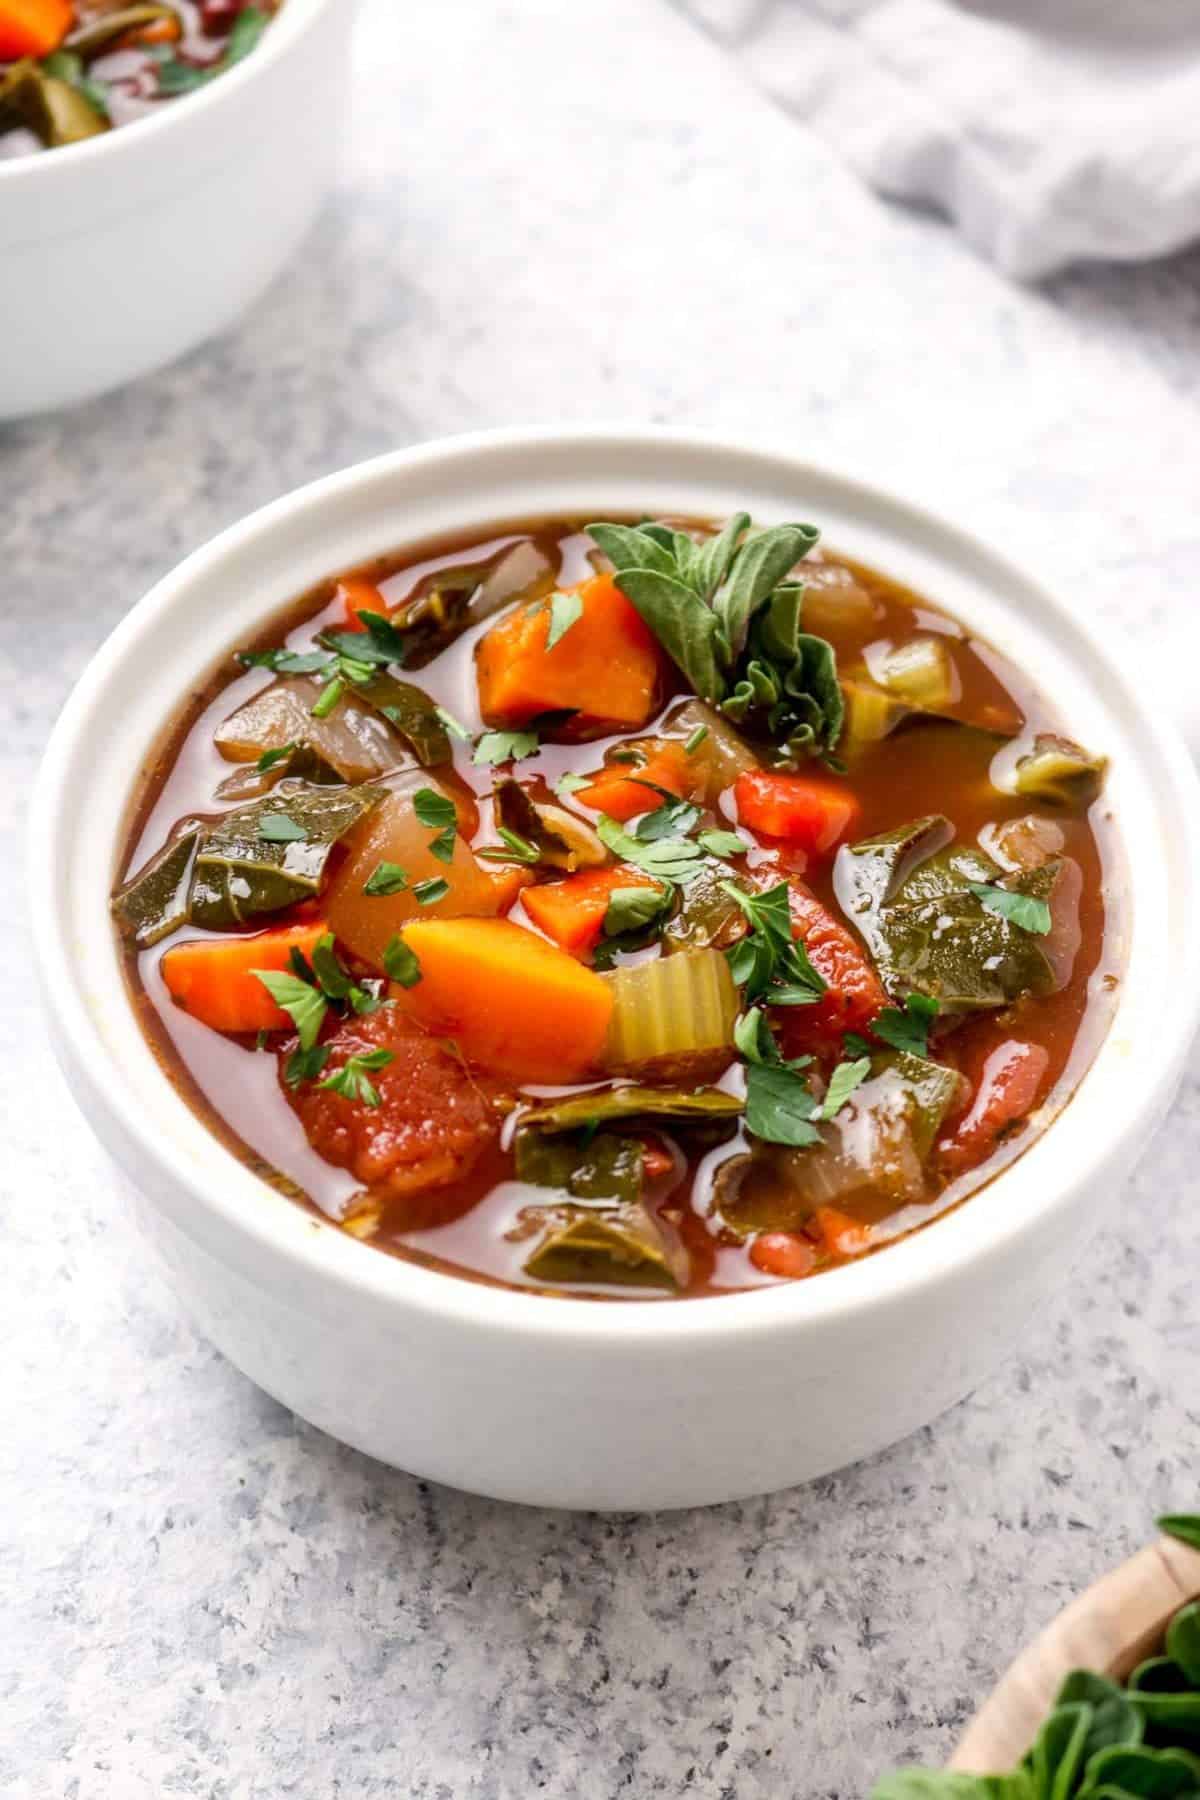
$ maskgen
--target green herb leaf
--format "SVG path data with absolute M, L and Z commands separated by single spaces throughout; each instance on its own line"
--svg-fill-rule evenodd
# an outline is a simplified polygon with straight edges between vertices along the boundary
M 278 1006 L 290 1016 L 296 1029 L 302 1050 L 310 1050 L 314 1045 L 327 1010 L 327 1001 L 322 993 L 295 975 L 282 971 L 252 970 L 252 974 L 261 982 Z
M 284 1066 L 284 1078 L 287 1085 L 294 1089 L 304 1081 L 314 1079 L 320 1074 L 326 1063 L 330 1054 L 328 1045 L 314 1044 L 308 1049 L 298 1048 L 291 1053 Z
M 701 724 L 692 731 L 685 742 L 684 746 L 685 754 L 692 756 L 709 735 L 709 728 L 705 725 Z
M 928 1056 L 928 1031 L 939 1010 L 938 1001 L 930 996 L 915 993 L 906 995 L 902 1009 L 893 1007 L 884 1008 L 871 1023 L 871 1030 L 876 1037 L 897 1050 L 921 1057 Z M 851 1034 L 847 1034 L 845 1040 L 847 1048 L 851 1048 Z
M 549 597 L 550 620 L 545 647 L 547 651 L 553 650 L 567 632 L 582 616 L 583 604 L 580 595 L 576 593 L 556 592 Z
M 738 657 L 745 646 L 750 621 L 796 564 L 816 544 L 819 534 L 814 527 L 803 525 L 779 525 L 752 536 L 733 555 L 726 580 L 713 600 L 713 609 L 720 623 L 724 642 L 732 659 Z
M 989 883 L 973 882 L 968 884 L 970 890 L 986 909 L 1016 925 L 1022 930 L 1038 935 L 1048 934 L 1052 923 L 1050 906 L 1045 899 Z
M 457 718 L 441 705 L 437 705 L 434 710 L 448 732 L 457 739 L 464 742 L 469 741 L 471 736 L 469 731 Z
M 782 882 L 762 893 L 749 893 L 731 882 L 722 882 L 719 887 L 740 906 L 750 925 L 752 934 L 728 951 L 731 973 L 749 1001 L 762 1000 L 771 1005 L 812 1004 L 824 994 L 827 984 L 813 966 L 802 942 L 793 936 L 787 882 Z
M 608 815 L 600 814 L 596 828 L 601 840 L 614 854 L 659 880 L 684 884 L 699 874 L 703 866 L 703 857 L 698 845 L 686 839 L 669 838 L 647 843 L 627 831 Z
M 328 629 L 320 633 L 317 640 L 352 670 L 368 675 L 374 670 L 385 668 L 399 657 L 377 642 L 371 633 Z
M 457 814 L 452 799 L 432 788 L 420 788 L 413 796 L 414 811 L 419 822 L 436 833 L 429 846 L 431 854 L 446 864 L 453 860 L 457 834 Z
M 405 889 L 408 882 L 407 872 L 397 864 L 387 861 L 380 861 L 362 888 L 364 893 L 373 896 L 386 896 L 395 894 Z
M 1160 1516 L 1156 1521 L 1158 1529 L 1166 1535 L 1172 1536 L 1194 1548 L 1200 1550 L 1200 1514 L 1172 1514 Z
M 398 934 L 393 934 L 383 952 L 382 961 L 386 973 L 390 979 L 405 989 L 415 986 L 422 978 L 419 961 L 415 953 Z
M 722 859 L 746 853 L 750 847 L 737 833 L 718 828 L 701 830 L 697 836 L 698 843 L 710 854 Z
M 472 760 L 476 765 L 493 766 L 530 757 L 538 753 L 540 746 L 537 732 L 528 730 L 491 730 L 482 734 L 478 741 Z
M 325 671 L 329 665 L 329 658 L 324 652 L 297 652 L 287 649 L 273 649 L 260 652 L 239 652 L 236 659 L 245 667 L 263 667 L 280 674 L 291 675 L 311 674 Z
M 349 1057 L 341 1069 L 318 1083 L 320 1089 L 332 1091 L 353 1102 L 360 1102 L 377 1108 L 382 1102 L 379 1093 L 368 1077 L 368 1071 L 378 1071 L 395 1060 L 395 1052 L 382 1048 L 362 1055 Z
M 318 941 L 311 952 L 311 961 L 314 974 L 323 993 L 331 1000 L 342 1001 L 349 997 L 355 984 L 337 956 L 332 933 L 325 932 Z
M 358 611 L 356 616 L 364 628 L 374 653 L 384 655 L 391 664 L 403 665 L 407 651 L 404 635 L 396 627 L 387 615 L 369 611 Z M 352 649 L 347 653 L 353 656 L 357 653 Z
M 414 884 L 412 892 L 419 905 L 426 906 L 434 904 L 446 896 L 450 891 L 450 884 L 444 878 L 430 878 Z
M 818 1110 L 817 1103 L 803 1078 L 787 1068 L 753 1063 L 747 1069 L 745 1125 L 749 1132 L 765 1141 L 795 1147 L 806 1147 L 819 1142 L 819 1133 L 812 1121 Z
M 655 842 L 674 837 L 686 838 L 701 818 L 701 809 L 690 802 L 671 797 L 653 810 L 642 816 L 635 829 L 634 835 L 641 843 Z
M 871 1068 L 871 1057 L 865 1056 L 853 1061 L 844 1061 L 838 1064 L 831 1076 L 821 1111 L 822 1119 L 832 1120 L 853 1092 L 869 1075 Z
M 561 777 L 556 784 L 556 791 L 564 800 L 581 789 L 590 785 L 590 778 L 573 772 L 568 772 Z
M 606 936 L 611 937 L 642 929 L 661 915 L 671 900 L 670 890 L 660 886 L 654 888 L 643 886 L 611 890 L 603 928 Z
M 300 842 L 307 842 L 308 834 L 306 827 L 283 812 L 272 812 L 262 817 L 258 823 L 258 835 L 263 841 L 279 843 Z

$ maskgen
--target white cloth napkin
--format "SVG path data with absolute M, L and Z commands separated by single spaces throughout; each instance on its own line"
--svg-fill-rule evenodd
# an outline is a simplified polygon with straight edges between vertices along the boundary
M 1032 280 L 1081 258 L 1135 260 L 1160 255 L 1200 235 L 1200 0 L 889 0 L 676 0 L 735 55 L 759 85 L 782 106 L 817 130 L 883 195 L 931 205 L 950 216 L 977 249 L 1011 275 Z

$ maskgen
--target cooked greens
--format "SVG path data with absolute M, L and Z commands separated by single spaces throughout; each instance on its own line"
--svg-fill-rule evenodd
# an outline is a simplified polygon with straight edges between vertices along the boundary
M 1021 995 L 1049 993 L 1055 984 L 1052 968 L 1035 938 L 1048 927 L 1049 906 L 1060 864 L 1007 875 L 981 849 L 949 844 L 952 829 L 946 819 L 935 815 L 843 849 L 838 854 L 835 880 L 840 903 L 866 940 L 888 993 L 899 1000 L 912 993 L 922 994 L 947 1009 L 966 1010 L 1004 1006 Z
M 616 580 L 701 699 L 769 740 L 776 760 L 794 762 L 807 755 L 830 756 L 837 747 L 845 712 L 831 644 L 802 630 L 803 583 L 786 579 L 818 541 L 815 527 L 790 523 L 754 533 L 748 513 L 738 513 L 712 538 L 698 542 L 688 534 L 658 525 L 591 524 L 588 531 L 614 566 Z

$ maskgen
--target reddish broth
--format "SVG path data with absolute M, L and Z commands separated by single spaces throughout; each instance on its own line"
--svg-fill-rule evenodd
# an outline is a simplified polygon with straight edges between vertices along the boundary
M 929 1223 L 991 1180 L 1063 1108 L 1093 1058 L 1108 1024 L 1120 971 L 1114 933 L 1113 875 L 1119 866 L 1112 819 L 1103 795 L 1089 805 L 1039 805 L 993 786 L 989 773 L 998 755 L 1006 765 L 1039 734 L 1063 729 L 1044 694 L 994 648 L 970 637 L 945 611 L 880 574 L 824 551 L 824 560 L 846 568 L 870 597 L 872 616 L 853 629 L 828 629 L 842 672 L 857 664 L 870 646 L 944 634 L 958 673 L 957 717 L 1020 732 L 1013 745 L 948 721 L 913 721 L 864 752 L 845 777 L 862 811 L 853 834 L 858 841 L 925 814 L 947 814 L 962 845 L 1004 822 L 1032 815 L 1052 820 L 1065 854 L 1080 870 L 1079 943 L 1068 978 L 1059 991 L 969 1016 L 930 1053 L 963 1072 L 971 1086 L 964 1103 L 945 1125 L 921 1203 L 895 1206 L 884 1195 L 869 1195 L 779 1244 L 777 1232 L 741 1239 L 709 1217 L 712 1171 L 746 1145 L 741 1125 L 727 1143 L 686 1156 L 666 1129 L 638 1131 L 655 1148 L 647 1160 L 646 1202 L 676 1230 L 690 1260 L 685 1296 L 719 1295 L 830 1267 Z M 355 1175 L 317 1155 L 279 1085 L 276 1046 L 211 1031 L 172 1003 L 159 971 L 164 952 L 180 939 L 201 936 L 191 924 L 147 951 L 125 953 L 130 991 L 140 1021 L 170 1080 L 235 1155 L 279 1190 L 360 1234 L 376 1249 L 461 1276 L 556 1294 L 658 1298 L 660 1289 L 535 1280 L 522 1269 L 530 1247 L 518 1214 L 530 1192 L 515 1182 L 511 1150 L 493 1144 L 465 1177 L 431 1195 L 364 1209 Z M 216 726 L 273 678 L 257 668 L 233 674 L 227 657 L 183 708 L 146 766 L 119 869 L 123 881 L 137 871 L 183 816 L 214 811 L 213 792 L 231 768 L 212 744 Z M 590 577 L 597 554 L 578 522 L 537 521 L 429 544 L 362 565 L 352 573 L 377 585 L 392 609 L 445 569 L 490 561 L 505 547 L 528 540 L 551 561 L 560 588 Z M 431 661 L 403 671 L 475 735 L 480 729 L 473 653 L 494 618 L 472 627 Z M 346 624 L 335 578 L 286 607 L 264 627 L 256 646 L 310 647 L 315 630 Z M 554 784 L 567 772 L 593 773 L 613 746 L 655 732 L 655 724 L 584 744 L 551 743 L 514 772 Z M 472 744 L 454 741 L 454 774 L 480 801 L 475 844 L 494 843 L 490 797 L 495 770 L 471 762 Z M 981 1131 L 979 1083 L 998 1068 L 1017 1109 L 998 1132 Z M 803 872 L 812 894 L 842 923 L 830 860 L 818 860 Z M 740 1092 L 741 1070 L 735 1063 L 720 1085 Z M 660 719 L 687 691 L 681 683 L 664 701 Z M 773 848 L 751 852 L 749 867 L 769 862 Z M 509 917 L 529 925 L 519 900 Z

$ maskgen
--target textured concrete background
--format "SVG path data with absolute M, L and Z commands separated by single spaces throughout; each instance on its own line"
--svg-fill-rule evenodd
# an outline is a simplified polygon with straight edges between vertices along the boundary
M 1143 1539 L 1156 1508 L 1195 1503 L 1200 1432 L 1194 1171 L 1200 1154 L 1200 1084 L 1188 1083 L 1170 1121 L 1016 1361 L 933 1429 L 843 1476 L 753 1504 L 653 1518 L 566 1517 L 485 1503 L 381 1469 L 293 1420 L 199 1342 L 136 1237 L 121 1189 L 72 1107 L 40 1034 L 23 935 L 19 867 L 27 785 L 56 710 L 96 645 L 156 574 L 244 511 L 325 470 L 427 435 L 513 420 L 627 416 L 765 430 L 917 491 L 1031 557 L 1120 633 L 1168 632 L 1195 603 L 1200 253 L 1149 269 L 1079 273 L 1033 293 L 1008 288 L 933 222 L 883 209 L 797 127 L 771 111 L 662 0 L 447 0 L 417 8 L 373 0 L 360 29 L 358 94 L 341 192 L 301 259 L 237 332 L 132 390 L 61 418 L 0 429 L 0 673 L 5 957 L 0 1442 L 0 1793 L 22 1800 L 306 1800 L 652 1794 L 857 1800 L 878 1770 L 901 1757 L 938 1758 L 1004 1661 L 1068 1595 Z

